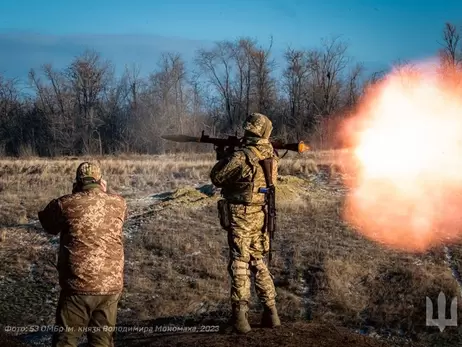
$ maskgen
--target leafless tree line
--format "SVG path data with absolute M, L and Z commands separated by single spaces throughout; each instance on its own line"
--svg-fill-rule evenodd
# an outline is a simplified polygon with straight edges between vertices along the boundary
M 240 131 L 244 119 L 251 111 L 268 114 L 274 123 L 274 136 L 288 141 L 303 140 L 315 143 L 319 149 L 336 147 L 336 122 L 349 115 L 367 86 L 381 78 L 377 72 L 367 77 L 361 63 L 355 62 L 349 57 L 347 45 L 338 38 L 324 39 L 318 48 L 307 50 L 288 48 L 285 53 L 285 62 L 280 76 L 275 75 L 276 63 L 272 55 L 272 42 L 266 48 L 251 38 L 240 38 L 234 41 L 218 41 L 212 49 L 197 51 L 192 71 L 187 70 L 186 63 L 178 53 L 165 53 L 160 57 L 157 69 L 147 76 L 141 76 L 139 66 L 127 66 L 121 77 L 116 77 L 113 65 L 95 52 L 87 51 L 75 58 L 66 69 L 57 69 L 48 64 L 29 72 L 29 82 L 34 91 L 33 95 L 22 95 L 17 80 L 0 77 L 0 155 L 29 155 L 52 156 L 94 154 L 143 153 L 156 154 L 174 151 L 189 151 L 210 150 L 206 145 L 187 146 L 162 140 L 159 135 L 170 133 L 200 134 L 202 130 L 214 136 L 222 136 Z M 443 68 L 459 66 L 462 61 L 462 46 L 457 28 L 448 22 L 443 31 L 443 47 L 439 53 Z

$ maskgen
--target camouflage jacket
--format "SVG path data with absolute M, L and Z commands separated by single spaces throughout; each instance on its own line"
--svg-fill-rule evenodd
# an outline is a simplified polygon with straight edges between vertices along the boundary
M 222 195 L 228 202 L 233 204 L 256 205 L 265 205 L 265 195 L 258 192 L 259 188 L 266 187 L 265 177 L 261 166 L 257 161 L 269 158 L 273 158 L 273 183 L 276 183 L 278 168 L 278 158 L 274 153 L 273 147 L 268 140 L 261 139 L 254 143 L 246 145 L 245 147 L 234 152 L 228 157 L 219 161 L 212 169 L 210 176 L 212 183 L 216 186 L 222 189 Z M 256 157 L 256 161 L 251 159 Z
M 38 212 L 39 219 L 46 232 L 55 235 L 60 234 L 60 246 L 58 262 L 59 280 L 62 289 L 71 293 L 93 295 L 107 295 L 119 293 L 123 290 L 124 255 L 122 230 L 123 224 L 127 217 L 127 206 L 124 198 L 118 195 L 105 193 L 100 188 L 92 188 L 61 197 L 50 202 L 43 211 Z

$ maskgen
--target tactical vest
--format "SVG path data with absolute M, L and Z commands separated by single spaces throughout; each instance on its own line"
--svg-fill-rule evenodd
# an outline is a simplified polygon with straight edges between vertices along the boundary
M 265 194 L 259 192 L 259 188 L 266 187 L 266 183 L 263 170 L 259 162 L 266 158 L 255 147 L 245 147 L 240 149 L 245 155 L 247 164 L 249 165 L 252 171 L 251 176 L 238 181 L 227 187 L 223 187 L 222 192 L 223 197 L 228 200 L 228 202 L 235 204 L 252 205 L 265 205 Z

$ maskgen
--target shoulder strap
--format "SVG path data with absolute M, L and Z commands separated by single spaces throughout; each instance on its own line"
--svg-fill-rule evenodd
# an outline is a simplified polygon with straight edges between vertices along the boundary
M 253 162 L 259 163 L 257 162 L 264 159 L 264 157 L 258 149 L 254 147 L 246 147 L 242 148 L 242 150 L 245 154 L 248 159 L 253 163 L 255 163 Z

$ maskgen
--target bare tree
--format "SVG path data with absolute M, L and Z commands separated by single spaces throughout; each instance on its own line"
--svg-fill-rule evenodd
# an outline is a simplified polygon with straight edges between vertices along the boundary
M 255 87 L 255 111 L 266 113 L 268 113 L 271 109 L 275 99 L 275 82 L 271 75 L 272 72 L 275 66 L 275 61 L 271 57 L 271 51 L 273 42 L 272 37 L 269 46 L 265 51 L 265 49 L 248 46 L 247 49 L 247 53 L 251 61 L 251 69 L 253 72 L 253 78 Z
M 204 50 L 200 50 L 195 60 L 200 72 L 202 73 L 208 83 L 214 87 L 215 91 L 221 98 L 224 108 L 225 123 L 228 128 L 234 130 L 238 127 L 238 122 L 236 118 L 235 108 L 233 106 L 233 99 L 232 76 L 233 72 L 232 59 L 235 54 L 233 50 L 233 43 L 226 41 L 217 42 L 214 48 L 210 51 Z
M 282 87 L 287 96 L 289 110 L 286 118 L 283 119 L 283 123 L 290 126 L 292 128 L 298 133 L 297 137 L 301 136 L 300 132 L 304 129 L 304 122 L 307 117 L 308 108 L 306 102 L 306 92 L 310 71 L 308 65 L 307 53 L 304 51 L 295 50 L 290 48 L 285 53 L 285 57 L 287 66 L 283 73 L 283 83 Z
M 78 145 L 81 153 L 87 153 L 91 154 L 95 151 L 94 144 L 95 139 L 101 154 L 102 146 L 101 135 L 99 129 L 103 124 L 99 110 L 100 104 L 99 104 L 101 96 L 111 77 L 110 63 L 106 61 L 101 61 L 100 55 L 93 51 L 87 51 L 81 56 L 76 58 L 68 69 L 66 74 L 70 81 L 75 99 L 75 106 L 78 117 L 77 122 L 79 129 Z
M 443 41 L 441 44 L 443 47 L 440 52 L 441 62 L 444 66 L 450 67 L 454 67 L 458 65 L 461 61 L 460 35 L 455 25 L 451 23 L 447 22 L 443 31 Z
M 361 94 L 363 89 L 363 85 L 362 85 L 360 80 L 361 76 L 364 71 L 364 66 L 360 63 L 356 63 L 350 71 L 347 81 L 345 94 L 346 94 L 345 106 L 348 108 L 354 107 L 357 103 L 358 99 Z
M 29 79 L 37 94 L 36 107 L 38 112 L 43 115 L 43 123 L 48 124 L 51 138 L 48 142 L 47 152 L 51 155 L 60 155 L 71 154 L 74 149 L 74 141 L 76 130 L 76 125 L 73 111 L 74 107 L 74 99 L 69 82 L 66 77 L 62 72 L 54 70 L 51 64 L 46 64 L 42 66 L 43 81 L 34 70 L 30 70 L 29 75 Z
M 322 40 L 322 48 L 316 51 L 310 52 L 308 62 L 311 74 L 313 78 L 311 89 L 312 91 L 313 106 L 314 106 L 317 114 L 323 116 L 328 116 L 339 106 L 342 80 L 342 74 L 350 60 L 346 57 L 347 46 L 344 42 L 340 41 L 338 37 L 335 38 Z
M 337 38 L 323 40 L 320 48 L 307 51 L 288 49 L 285 54 L 286 62 L 286 68 L 283 74 L 284 81 L 282 90 L 286 93 L 289 110 L 285 113 L 287 117 L 286 121 L 293 130 L 298 138 L 306 136 L 314 131 L 318 139 L 326 136 L 323 132 L 324 118 L 333 116 L 345 107 L 347 103 L 354 103 L 359 92 L 358 80 L 361 70 L 358 66 L 351 71 L 349 76 L 345 73 L 350 59 L 346 56 L 347 46 Z
M 8 79 L 0 75 L 0 152 L 4 153 L 13 149 L 17 143 L 15 143 L 15 136 L 16 138 L 21 134 L 17 134 L 18 119 L 21 111 L 21 105 L 19 101 L 19 93 L 17 85 L 18 81 L 15 79 Z

